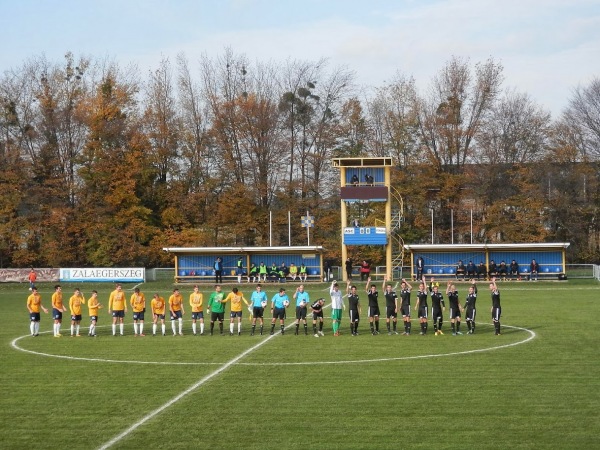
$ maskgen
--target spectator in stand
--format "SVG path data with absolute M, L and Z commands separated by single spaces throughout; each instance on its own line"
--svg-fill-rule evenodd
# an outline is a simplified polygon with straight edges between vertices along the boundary
M 456 279 L 458 280 L 459 277 L 463 279 L 463 281 L 466 273 L 466 268 L 462 260 L 459 260 L 457 265 L 456 268 Z
M 422 280 L 424 273 L 424 259 L 420 256 L 419 256 L 416 261 L 416 280 L 418 281 Z
M 374 178 L 373 176 L 369 174 L 365 174 L 365 182 L 367 186 L 373 186 L 374 184 Z
M 532 259 L 531 263 L 530 264 L 530 273 L 529 280 L 537 281 L 540 268 L 539 264 L 537 263 L 535 259 Z
M 261 262 L 259 266 L 259 280 L 257 281 L 261 281 L 266 282 L 267 280 L 268 270 L 264 262 Z
M 498 268 L 498 276 L 500 276 L 504 282 L 505 281 L 508 274 L 509 269 L 504 260 L 502 260 Z
M 330 261 L 326 261 L 325 263 L 324 270 L 325 273 L 324 274 L 323 280 L 324 282 L 328 282 L 333 279 L 332 270 L 332 266 Z
M 514 277 L 519 280 L 520 280 L 519 271 L 519 266 L 517 262 L 513 259 L 511 262 L 510 266 L 510 270 L 511 280 Z
M 278 270 L 279 276 L 279 282 L 286 282 L 287 275 L 289 274 L 289 270 L 285 263 L 286 262 L 282 262 L 279 268 L 279 272 Z
M 307 281 L 308 269 L 304 263 L 302 263 L 299 269 L 299 278 L 301 282 L 305 282 Z
M 485 280 L 487 277 L 487 270 L 486 266 L 484 262 L 480 262 L 477 268 L 477 279 L 483 278 Z
M 215 283 L 222 283 L 223 265 L 222 259 L 219 256 L 214 262 L 213 267 L 215 275 Z
M 359 184 L 359 179 L 357 174 L 353 174 L 351 181 L 352 185 L 354 186 L 358 186 Z
M 466 269 L 466 273 L 468 278 L 472 279 L 476 276 L 477 272 L 477 268 L 473 262 L 471 261 L 468 262 Z
M 271 266 L 269 269 L 268 276 L 269 281 L 276 282 L 279 280 L 279 270 L 274 262 Z
M 495 260 L 491 260 L 489 265 L 489 269 L 488 274 L 489 278 L 496 277 L 498 274 L 498 269 L 496 263 L 493 261 Z
M 289 274 L 293 282 L 294 281 L 295 281 L 298 275 L 298 267 L 293 263 L 291 263 L 289 269 Z
M 259 268 L 253 263 L 252 262 L 248 275 L 248 283 L 252 277 L 252 282 L 255 282 L 260 281 L 259 276 Z
M 241 255 L 236 263 L 236 272 L 238 283 L 238 284 L 241 283 L 242 276 L 247 276 L 247 274 L 244 269 L 244 263 L 243 258 Z
M 352 274 L 353 266 L 352 261 L 350 257 L 348 257 L 345 262 L 345 268 L 347 279 L 348 280 L 352 280 Z
M 361 281 L 363 281 L 370 278 L 370 272 L 371 270 L 370 265 L 365 259 L 361 264 L 360 271 L 361 277 Z

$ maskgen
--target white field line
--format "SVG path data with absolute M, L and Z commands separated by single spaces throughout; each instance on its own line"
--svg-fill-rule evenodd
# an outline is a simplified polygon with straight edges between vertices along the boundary
M 536 337 L 536 333 L 529 329 L 516 326 L 502 325 L 503 328 L 515 329 L 529 333 L 525 339 L 512 343 L 495 346 L 457 352 L 383 358 L 352 360 L 324 361 L 280 362 L 250 363 L 236 362 L 237 365 L 254 366 L 283 366 L 306 365 L 330 365 L 341 364 L 364 363 L 385 362 L 428 358 L 432 358 L 471 354 L 497 350 L 511 347 L 526 343 L 530 341 Z M 122 360 L 118 360 L 99 358 L 90 358 L 61 355 L 57 355 L 35 351 L 23 348 L 18 345 L 19 340 L 30 337 L 28 334 L 17 338 L 11 342 L 11 346 L 16 350 L 40 356 L 71 360 L 85 361 L 106 363 L 129 364 L 152 365 L 166 365 L 199 366 L 221 365 L 226 363 L 218 362 L 185 362 Z M 294 321 L 285 328 L 287 329 L 293 327 L 296 323 Z M 491 326 L 494 324 L 479 323 L 480 326 L 487 325 Z M 47 331 L 40 334 L 46 334 L 51 332 Z M 420 337 L 415 336 L 414 339 L 420 339 Z M 275 335 L 279 335 L 278 331 Z M 274 337 L 270 336 L 267 339 Z
M 502 328 L 509 328 L 527 332 L 529 335 L 526 339 L 512 343 L 485 348 L 456 352 L 436 354 L 420 355 L 398 357 L 354 360 L 329 361 L 297 362 L 275 363 L 239 363 L 239 365 L 254 366 L 286 366 L 309 365 L 323 365 L 348 364 L 382 362 L 431 358 L 464 355 L 486 352 L 520 345 L 528 342 L 536 337 L 536 333 L 529 329 L 516 326 L 502 325 Z M 477 324 L 480 325 L 488 325 L 492 326 L 494 324 Z M 419 339 L 417 336 L 415 339 Z
M 280 334 L 278 331 L 277 333 L 270 335 L 252 347 L 244 351 L 240 354 L 226 363 L 221 367 L 210 373 L 163 405 L 148 414 L 121 433 L 102 445 L 98 450 L 104 450 L 109 448 L 126 437 L 149 420 L 151 419 L 180 400 L 185 396 L 198 389 L 213 378 L 237 363 L 241 359 L 255 350 L 259 348 Z M 285 327 L 286 330 L 295 326 L 295 320 Z M 277 323 L 274 324 L 277 328 Z
M 153 418 L 186 396 L 199 388 L 216 376 L 224 371 L 252 352 L 268 342 L 278 335 L 272 335 L 246 350 L 234 358 L 224 364 L 219 368 L 207 375 L 191 386 L 161 406 L 145 416 L 121 433 L 111 439 L 101 446 L 100 445 L 99 450 L 107 449 L 123 439 L 145 423 Z
M 364 360 L 302 362 L 280 363 L 237 363 L 242 359 L 280 334 L 279 332 L 269 336 L 222 365 L 217 369 L 204 377 L 167 402 L 143 417 L 125 430 L 102 445 L 98 450 L 106 450 L 125 438 L 144 424 L 170 407 L 187 395 L 198 389 L 215 377 L 234 365 L 269 365 L 278 366 L 340 364 L 382 362 L 462 355 L 484 352 L 516 346 L 530 341 L 536 337 L 535 331 L 515 326 L 504 325 L 505 328 L 517 329 L 526 332 L 530 335 L 524 340 L 487 348 L 441 354 L 420 355 L 390 358 L 383 358 Z M 46 354 L 24 349 L 18 346 L 17 342 L 26 336 L 22 336 L 11 341 L 11 346 L 17 350 L 43 356 L 90 361 L 146 364 L 178 364 L 176 363 L 131 361 L 125 361 L 85 358 Z M 295 326 L 295 320 L 286 326 L 286 330 Z M 202 363 L 206 365 L 222 363 Z M 195 363 L 178 363 L 191 365 Z

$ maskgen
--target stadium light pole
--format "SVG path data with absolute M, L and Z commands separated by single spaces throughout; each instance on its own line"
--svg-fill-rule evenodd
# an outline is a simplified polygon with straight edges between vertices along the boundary
M 430 208 L 431 214 L 431 244 L 434 244 L 434 212 L 433 208 Z
M 453 209 L 451 209 L 451 243 L 453 246 L 454 242 L 454 218 Z
M 309 211 L 306 212 L 307 222 L 307 246 L 310 246 L 310 220 Z
M 470 233 L 471 237 L 470 241 L 472 241 L 469 243 L 473 244 L 473 211 L 471 208 L 470 213 Z

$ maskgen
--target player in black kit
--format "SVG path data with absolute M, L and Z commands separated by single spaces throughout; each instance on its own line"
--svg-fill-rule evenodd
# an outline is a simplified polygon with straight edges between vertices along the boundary
M 358 336 L 358 330 L 360 314 L 360 306 L 359 297 L 357 293 L 356 286 L 352 285 L 349 290 L 347 297 L 349 302 L 349 312 L 351 332 L 352 336 Z
M 410 335 L 411 329 L 410 304 L 410 296 L 412 288 L 410 284 L 404 279 L 402 279 L 400 297 L 401 295 L 401 313 L 403 320 L 404 326 L 404 330 L 403 335 Z
M 324 333 L 322 332 L 323 326 L 323 310 L 322 310 L 324 303 L 324 298 L 319 298 L 311 305 L 311 309 L 313 316 L 313 332 L 315 337 L 324 336 Z M 319 329 L 317 332 L 317 320 L 319 323 Z
M 378 304 L 378 293 L 375 284 L 371 284 L 371 277 L 368 277 L 366 288 L 366 292 L 368 295 L 368 303 L 369 301 L 368 311 L 370 328 L 372 335 L 379 335 L 379 320 L 380 312 Z
M 443 298 L 443 294 L 439 291 L 439 287 L 437 283 L 433 283 L 433 278 L 429 285 L 429 289 L 432 301 L 432 316 L 434 327 L 434 335 L 443 335 L 442 329 L 443 319 L 443 313 L 445 310 L 445 304 Z
M 477 288 L 474 280 L 472 284 L 469 288 L 469 292 L 465 300 L 466 320 L 468 328 L 468 334 L 472 334 L 475 332 L 475 328 L 476 308 L 475 308 L 477 296 Z
M 422 281 L 419 286 L 419 289 L 417 293 L 417 300 L 415 308 L 415 311 L 417 311 L 421 329 L 420 335 L 425 335 L 427 331 L 428 321 L 427 322 L 428 314 L 428 309 L 426 283 L 425 277 L 423 275 Z
M 386 324 L 388 335 L 397 334 L 398 298 L 396 292 L 392 290 L 392 286 L 390 283 L 386 283 L 387 279 L 387 276 L 384 276 L 383 284 L 383 288 L 385 291 L 384 295 L 386 302 Z M 390 328 L 390 321 L 392 321 L 393 331 Z
M 450 318 L 452 333 L 454 336 L 463 334 L 460 331 L 461 317 L 461 313 L 462 307 L 459 301 L 459 294 L 454 284 L 449 281 L 447 286 L 447 290 L 446 292 L 449 300 Z
M 490 285 L 489 285 L 491 293 L 492 303 L 491 314 L 492 312 L 492 318 L 495 330 L 495 335 L 501 335 L 500 328 L 501 307 L 500 302 L 500 294 L 498 289 L 496 285 L 496 279 L 492 278 Z

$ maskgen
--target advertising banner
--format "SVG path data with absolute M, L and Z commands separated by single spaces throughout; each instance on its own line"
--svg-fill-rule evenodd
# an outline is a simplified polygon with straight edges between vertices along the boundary
M 0 269 L 0 282 L 24 282 L 28 283 L 29 281 L 30 268 L 24 268 L 22 269 Z M 56 282 L 59 278 L 59 269 L 49 268 L 34 268 L 37 277 L 36 282 Z
M 145 282 L 145 268 L 60 268 L 60 281 L 63 282 Z

